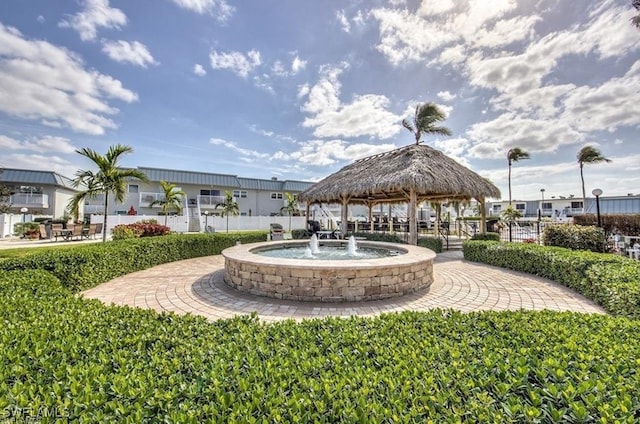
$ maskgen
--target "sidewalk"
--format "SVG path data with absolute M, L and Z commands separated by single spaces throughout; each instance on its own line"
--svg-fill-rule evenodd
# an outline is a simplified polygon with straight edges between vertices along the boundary
M 65 241 L 59 238 L 57 242 L 55 239 L 33 240 L 23 239 L 16 237 L 8 237 L 0 240 L 0 250 L 19 248 L 32 248 L 43 247 L 66 246 L 102 242 L 102 237 L 96 236 L 96 239 L 85 239 L 81 240 Z

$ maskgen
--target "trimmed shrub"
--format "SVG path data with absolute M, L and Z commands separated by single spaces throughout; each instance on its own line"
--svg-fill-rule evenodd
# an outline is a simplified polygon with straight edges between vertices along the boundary
M 307 239 L 309 238 L 308 231 L 305 229 L 291 229 L 292 239 Z
M 419 237 L 418 242 L 418 246 L 424 247 L 432 250 L 437 253 L 441 253 L 443 249 L 443 244 L 442 239 L 434 237 Z
M 544 230 L 542 239 L 544 245 L 561 247 L 576 250 L 589 250 L 595 252 L 603 252 L 606 245 L 606 239 L 605 234 L 602 228 L 592 226 L 570 225 L 562 224 L 564 225 L 553 225 L 547 226 Z
M 119 276 L 169 262 L 197 257 L 220 254 L 225 248 L 233 246 L 238 241 L 245 243 L 264 241 L 267 233 L 263 231 L 248 232 L 204 234 L 174 234 L 161 237 L 140 238 L 79 246 L 75 248 L 40 251 L 36 248 L 32 254 L 15 258 L 9 258 L 0 262 L 0 270 L 16 270 L 39 269 L 46 270 L 58 278 L 65 287 L 74 292 L 90 288 Z
M 463 250 L 465 259 L 528 273 L 547 278 L 573 289 L 598 303 L 611 314 L 638 319 L 640 315 L 640 265 L 634 260 L 616 255 L 579 251 L 556 247 L 541 246 L 532 244 L 487 242 L 488 241 L 470 241 L 463 244 Z
M 112 230 L 112 234 L 113 240 L 119 240 L 142 237 L 151 237 L 167 235 L 171 231 L 169 227 L 155 223 L 157 222 L 144 222 L 147 221 L 156 221 L 154 220 L 144 220 L 146 221 L 129 224 L 123 224 L 115 226 Z
M 164 422 L 187 423 L 216 422 L 316 422 L 320 423 L 383 422 L 587 422 L 634 422 L 640 413 L 638 363 L 640 322 L 603 316 L 552 312 L 505 312 L 463 313 L 437 310 L 426 313 L 407 312 L 371 318 L 333 318 L 265 324 L 247 316 L 210 323 L 201 317 L 162 314 L 136 308 L 107 306 L 70 295 L 43 272 L 0 273 L 0 339 L 2 346 L 0 397 L 5 419 L 41 411 L 56 412 L 49 422 Z
M 479 240 L 496 241 L 500 241 L 500 234 L 496 232 L 488 232 L 484 233 L 480 233 L 474 234 L 471 238 L 471 240 Z
M 356 237 L 361 237 L 367 240 L 372 241 L 376 241 L 393 243 L 397 243 L 406 244 L 404 240 L 394 234 L 385 233 L 369 232 L 354 232 L 352 235 Z

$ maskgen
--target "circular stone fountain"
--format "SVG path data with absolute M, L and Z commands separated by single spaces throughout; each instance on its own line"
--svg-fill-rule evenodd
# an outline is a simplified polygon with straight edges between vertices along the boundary
M 225 259 L 225 281 L 230 287 L 259 296 L 305 301 L 335 302 L 376 300 L 400 296 L 429 287 L 433 281 L 433 261 L 436 253 L 428 249 L 415 246 L 381 242 L 359 241 L 355 252 L 346 240 L 323 240 L 316 246 L 306 240 L 285 241 L 256 243 L 231 247 L 221 252 Z M 341 258 L 331 257 L 320 259 L 322 252 L 331 249 L 343 252 Z M 301 257 L 275 257 L 271 252 L 280 251 L 288 256 L 291 249 L 298 249 Z M 365 257 L 359 253 L 369 250 L 377 251 L 382 257 Z

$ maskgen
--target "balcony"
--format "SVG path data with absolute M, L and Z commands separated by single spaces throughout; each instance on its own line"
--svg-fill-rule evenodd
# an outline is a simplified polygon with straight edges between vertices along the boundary
M 104 205 L 91 205 L 85 204 L 83 209 L 85 215 L 98 214 L 103 214 L 104 212 Z
M 10 196 L 9 200 L 9 204 L 14 208 L 20 208 L 24 207 L 29 208 L 49 208 L 48 195 L 42 194 L 21 193 L 17 193 Z
M 144 192 L 139 192 L 139 207 L 150 207 L 151 203 L 155 201 L 164 200 L 165 198 L 164 193 Z M 160 207 L 160 205 L 155 205 L 152 207 Z
M 198 201 L 201 208 L 210 209 L 214 209 L 217 204 L 224 203 L 227 197 L 223 196 L 198 195 Z

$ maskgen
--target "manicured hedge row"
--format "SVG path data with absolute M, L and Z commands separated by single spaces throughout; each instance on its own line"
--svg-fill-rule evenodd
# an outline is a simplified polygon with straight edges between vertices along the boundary
M 448 311 L 394 314 L 373 318 L 331 319 L 265 324 L 250 316 L 210 323 L 199 317 L 166 314 L 126 307 L 111 307 L 70 295 L 51 275 L 41 271 L 0 272 L 0 410 L 7 419 L 27 411 L 53 412 L 69 422 L 171 422 L 190 423 L 213 422 L 316 422 L 320 423 L 383 422 L 634 422 L 640 412 L 640 339 L 640 321 L 603 316 L 548 312 L 492 312 L 464 314 Z
M 589 250 L 595 252 L 604 252 L 606 244 L 606 239 L 604 230 L 595 226 L 590 226 L 559 224 L 561 225 L 550 225 L 546 227 L 543 233 L 543 244 L 546 246 L 554 246 L 577 250 Z
M 418 246 L 424 247 L 432 250 L 437 253 L 441 253 L 443 250 L 443 244 L 442 239 L 434 237 L 418 237 Z
M 469 241 L 464 244 L 463 250 L 465 259 L 538 275 L 550 279 L 573 289 L 597 302 L 613 315 L 640 318 L 640 265 L 636 261 L 616 255 L 570 250 L 564 248 L 515 243 L 503 243 L 483 241 Z
M 33 253 L 26 256 L 0 261 L 0 270 L 20 270 L 41 269 L 52 273 L 65 287 L 74 292 L 90 288 L 119 276 L 168 262 L 210 255 L 216 255 L 226 248 L 235 245 L 237 241 L 248 243 L 266 240 L 266 232 L 262 231 L 248 232 L 204 234 L 172 235 L 134 239 L 79 246 L 72 249 L 66 249 L 39 251 L 35 248 Z
M 475 234 L 471 237 L 471 240 L 483 240 L 496 241 L 500 241 L 500 233 L 492 232 L 487 232 L 483 233 L 479 233 Z

